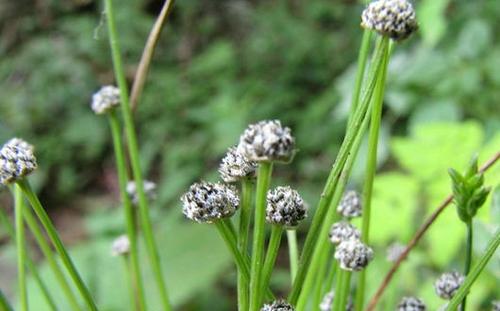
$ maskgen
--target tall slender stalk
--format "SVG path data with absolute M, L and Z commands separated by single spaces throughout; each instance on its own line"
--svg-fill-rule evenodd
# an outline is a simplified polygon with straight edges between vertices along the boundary
M 339 274 L 336 285 L 335 290 L 335 297 L 333 307 L 333 311 L 345 311 L 350 288 L 350 283 L 352 272 L 343 269 L 339 269 Z
M 472 269 L 466 278 L 464 282 L 459 288 L 448 305 L 446 311 L 455 311 L 469 292 L 471 287 L 486 266 L 489 261 L 496 251 L 500 244 L 500 230 L 497 230 L 494 237 L 489 243 L 483 255 L 478 262 Z
M 55 257 L 48 242 L 46 241 L 41 229 L 40 229 L 36 220 L 31 211 L 26 210 L 24 214 L 24 218 L 26 222 L 46 260 L 54 275 L 69 303 L 72 309 L 76 311 L 81 310 L 78 303 L 77 299 L 74 294 L 69 284 L 57 262 Z
M 313 308 L 317 308 L 319 305 L 321 301 L 323 293 L 323 289 L 327 272 L 328 265 L 324 264 L 320 265 L 320 266 L 316 276 L 316 284 L 314 285 L 313 294 L 313 298 L 312 302 Z M 321 253 L 321 257 L 322 255 L 321 262 L 328 262 L 328 257 L 331 257 L 331 253 L 329 251 L 325 251 Z
M 123 145 L 121 139 L 121 129 L 119 120 L 114 110 L 108 113 L 108 117 L 112 134 L 114 150 L 116 161 L 116 165 L 118 176 L 121 200 L 123 205 L 123 209 L 126 221 L 126 225 L 127 235 L 130 242 L 130 252 L 126 259 L 131 262 L 126 266 L 129 268 L 127 272 L 130 274 L 132 298 L 134 302 L 133 305 L 138 307 L 141 310 L 147 310 L 146 301 L 142 282 L 137 243 L 137 236 L 135 223 L 134 210 L 126 189 L 128 180 L 126 170 L 126 164 Z
M 22 193 L 21 189 L 16 184 L 13 188 L 15 204 L 15 221 L 17 258 L 18 280 L 20 307 L 20 311 L 28 311 L 28 296 L 26 284 L 26 245 L 24 225 L 23 218 L 24 211 L 24 207 Z
M 274 225 L 273 224 L 272 228 L 265 259 L 262 271 L 262 286 L 265 288 L 269 287 L 270 281 L 277 256 L 284 228 L 282 226 Z
M 168 295 L 160 262 L 159 253 L 156 244 L 151 223 L 147 198 L 144 190 L 143 179 L 140 164 L 137 139 L 135 127 L 132 116 L 131 109 L 129 102 L 127 86 L 122 64 L 121 55 L 117 32 L 115 22 L 112 0 L 105 0 L 105 8 L 113 62 L 116 80 L 120 90 L 121 108 L 127 142 L 128 150 L 134 178 L 139 199 L 140 218 L 147 251 L 160 295 L 163 307 L 163 309 L 168 311 L 172 309 Z
M 247 254 L 248 244 L 248 235 L 250 223 L 252 182 L 248 178 L 244 178 L 241 183 L 241 199 L 240 216 L 238 240 L 238 248 L 241 254 Z M 240 311 L 247 311 L 249 303 L 249 283 L 245 280 L 243 275 L 241 269 L 238 269 L 238 307 Z
M 464 275 L 466 276 L 469 274 L 472 262 L 472 256 L 473 234 L 473 229 L 472 218 L 467 224 L 467 230 L 466 251 L 466 255 L 464 267 Z M 460 309 L 461 311 L 465 311 L 466 307 L 467 295 L 465 295 L 460 305 Z
M 272 170 L 272 162 L 260 162 L 258 170 L 256 192 L 253 241 L 250 276 L 250 311 L 255 311 L 259 310 L 261 303 L 260 299 L 261 295 L 260 294 L 262 278 L 262 270 L 264 254 L 265 224 L 265 212 L 267 191 L 269 187 Z
M 51 310 L 57 310 L 56 304 L 47 287 L 44 283 L 39 274 L 36 266 L 29 256 L 29 253 L 26 258 L 26 265 L 31 274 L 34 278 L 40 289 L 45 299 Z M 4 211 L 0 207 L 0 221 L 6 230 L 9 237 L 12 241 L 16 241 L 16 237 L 15 230 Z M 23 215 L 24 217 L 28 212 L 25 208 Z
M 363 209 L 361 235 L 361 239 L 365 244 L 369 243 L 370 222 L 371 214 L 371 207 L 373 186 L 377 165 L 377 157 L 379 136 L 385 87 L 389 52 L 384 60 L 384 64 L 377 80 L 377 84 L 375 89 L 372 108 L 368 144 L 368 152 L 364 187 L 363 192 Z M 363 269 L 359 274 L 356 294 L 355 305 L 356 311 L 360 311 L 364 308 L 364 303 L 366 276 L 366 269 Z
M 292 285 L 296 276 L 298 268 L 298 248 L 297 241 L 296 230 L 292 229 L 294 230 L 287 230 L 287 238 L 289 253 L 290 271 L 291 281 Z
M 50 240 L 61 258 L 64 265 L 68 271 L 72 279 L 82 296 L 89 310 L 95 311 L 98 310 L 96 305 L 89 291 L 83 282 L 76 268 L 64 246 L 55 228 L 35 193 L 32 190 L 27 180 L 19 180 L 17 183 L 30 203 L 41 223 L 47 233 Z

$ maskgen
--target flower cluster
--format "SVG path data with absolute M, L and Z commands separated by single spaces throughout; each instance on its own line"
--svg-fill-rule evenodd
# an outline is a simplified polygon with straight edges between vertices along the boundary
M 320 311 L 331 311 L 334 303 L 335 295 L 333 291 L 330 291 L 324 296 L 319 306 Z M 350 311 L 354 310 L 353 303 L 351 297 L 349 297 L 349 301 L 346 305 L 346 311 Z
M 37 167 L 37 162 L 33 152 L 34 152 L 34 147 L 28 143 L 18 138 L 13 138 L 3 145 L 0 151 L 0 183 L 6 185 L 21 179 L 33 172 Z
M 137 205 L 139 202 L 139 198 L 135 181 L 129 181 L 127 184 L 126 189 L 127 193 L 133 204 Z M 144 180 L 143 183 L 144 191 L 146 195 L 146 197 L 150 200 L 154 200 L 156 197 L 156 183 L 153 182 L 148 180 Z
M 290 304 L 284 300 L 277 300 L 269 304 L 264 304 L 260 311 L 295 311 L 295 308 Z
M 444 299 L 450 300 L 455 294 L 463 283 L 466 277 L 460 273 L 456 271 L 451 272 L 442 274 L 436 281 L 434 284 L 436 294 L 440 297 Z
M 354 239 L 359 239 L 361 235 L 360 231 L 353 225 L 348 222 L 344 221 L 339 221 L 341 222 L 334 223 L 331 228 L 329 232 L 329 236 L 330 240 L 333 244 L 338 244 L 345 240 Z
M 373 258 L 373 250 L 367 246 L 358 239 L 354 238 L 342 241 L 337 247 L 335 251 L 334 258 L 338 260 L 341 268 L 345 270 L 352 271 L 359 271 L 365 268 L 368 264 Z
M 97 114 L 104 114 L 108 112 L 120 104 L 120 92 L 117 87 L 108 85 L 109 86 L 104 86 L 97 92 L 92 96 L 91 107 L 93 111 Z
M 230 147 L 224 158 L 223 158 L 219 167 L 219 172 L 221 177 L 224 182 L 229 183 L 235 182 L 239 181 L 244 178 L 254 177 L 257 166 L 257 163 L 248 159 L 246 156 L 235 147 Z
M 362 216 L 362 210 L 361 197 L 356 191 L 350 190 L 345 193 L 341 201 L 337 207 L 337 212 L 344 217 L 349 218 L 353 218 Z
M 117 256 L 126 255 L 129 253 L 130 249 L 130 241 L 127 235 L 121 235 L 113 241 L 111 249 L 111 252 L 113 256 Z
M 416 297 L 403 297 L 397 307 L 397 311 L 424 311 L 426 310 L 426 306 L 424 302 L 420 299 Z
M 296 227 L 307 215 L 307 209 L 302 198 L 297 191 L 290 188 L 288 185 L 284 187 L 278 187 L 268 192 L 267 197 L 266 219 L 268 223 L 285 226 L 286 227 Z

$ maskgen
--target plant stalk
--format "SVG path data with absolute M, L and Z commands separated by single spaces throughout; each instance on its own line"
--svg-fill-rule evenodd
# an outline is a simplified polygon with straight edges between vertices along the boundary
M 464 269 L 464 275 L 466 276 L 469 274 L 472 263 L 472 258 L 473 236 L 473 226 L 472 219 L 467 222 L 467 230 L 466 251 L 466 255 Z M 466 307 L 466 305 L 467 295 L 465 295 L 460 306 L 460 311 L 465 311 Z
M 270 281 L 277 256 L 282 236 L 284 230 L 282 226 L 274 225 L 272 227 L 266 255 L 262 271 L 263 276 L 262 277 L 262 287 L 265 288 L 269 287 Z
M 241 181 L 241 199 L 240 216 L 238 240 L 238 248 L 241 254 L 245 256 L 248 250 L 248 237 L 250 222 L 251 214 L 251 205 L 252 181 L 246 178 Z M 238 268 L 238 306 L 240 311 L 244 311 L 248 310 L 249 300 L 249 283 L 245 279 L 240 268 Z
M 335 297 L 333 305 L 333 311 L 342 311 L 346 310 L 346 306 L 349 294 L 350 288 L 350 281 L 352 273 L 351 271 L 345 270 L 340 268 L 338 277 L 335 289 Z
M 20 311 L 28 311 L 28 296 L 26 282 L 26 244 L 24 222 L 23 223 L 24 206 L 22 192 L 18 185 L 14 185 L 13 189 L 14 193 L 15 207 L 15 220 L 16 240 L 17 258 L 18 280 L 19 291 L 20 307 Z
M 129 102 L 127 86 L 121 58 L 121 54 L 115 22 L 112 0 L 105 0 L 105 8 L 113 62 L 117 83 L 120 90 L 121 108 L 130 160 L 133 174 L 139 199 L 139 214 L 147 251 L 164 310 L 168 311 L 172 310 L 160 262 L 159 253 L 156 244 L 151 223 L 147 198 L 144 189 L 143 179 L 140 164 L 137 139 L 135 127 Z
M 11 306 L 1 290 L 0 291 L 0 310 L 3 311 L 13 311 L 13 310 L 12 306 Z
M 291 229 L 286 231 L 287 235 L 287 239 L 289 252 L 290 270 L 291 283 L 293 284 L 295 278 L 297 273 L 298 267 L 298 262 L 299 258 L 298 253 L 298 249 L 296 231 L 295 229 Z

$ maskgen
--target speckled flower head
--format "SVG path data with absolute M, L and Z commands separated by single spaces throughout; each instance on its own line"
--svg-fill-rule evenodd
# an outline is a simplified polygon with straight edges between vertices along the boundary
M 37 167 L 36 159 L 33 153 L 34 149 L 32 145 L 18 138 L 13 138 L 4 144 L 0 150 L 0 183 L 6 185 L 21 179 L 33 172 Z
M 383 36 L 387 36 L 398 41 L 405 39 L 418 29 L 418 25 L 415 12 L 411 3 L 407 0 L 375 0 L 369 4 L 362 14 L 362 27 L 376 31 Z
M 133 204 L 137 205 L 139 202 L 139 198 L 135 181 L 129 181 L 127 184 L 126 190 L 128 195 L 132 201 Z M 156 197 L 156 183 L 153 182 L 148 180 L 144 180 L 143 185 L 146 196 L 149 200 L 154 200 Z
M 351 218 L 360 217 L 362 214 L 362 207 L 361 198 L 359 194 L 355 191 L 347 191 L 344 195 L 337 208 L 337 212 L 343 216 L 347 218 Z
M 334 301 L 335 296 L 333 291 L 331 291 L 326 294 L 325 295 L 319 306 L 320 311 L 331 311 Z M 345 310 L 347 311 L 351 311 L 353 310 L 353 306 L 352 299 L 350 296 Z
M 211 223 L 220 219 L 231 217 L 239 206 L 239 198 L 236 191 L 233 187 L 219 183 L 201 182 L 191 185 L 188 191 L 181 197 L 181 201 L 183 204 L 183 213 L 186 217 L 199 223 Z
M 397 311 L 424 311 L 426 310 L 426 306 L 422 300 L 416 297 L 403 297 L 397 307 Z
M 104 114 L 120 104 L 120 92 L 117 87 L 108 85 L 109 86 L 104 86 L 97 92 L 92 96 L 91 109 L 97 114 Z
M 330 241 L 334 244 L 338 244 L 345 240 L 352 239 L 359 239 L 361 235 L 359 230 L 353 225 L 348 222 L 344 221 L 339 221 L 341 222 L 334 223 L 330 229 L 329 234 Z
M 130 249 L 130 242 L 127 236 L 125 235 L 121 235 L 113 241 L 111 251 L 112 255 L 115 256 L 127 255 L 129 253 Z
M 281 186 L 267 192 L 266 220 L 268 223 L 285 226 L 286 227 L 296 227 L 307 215 L 307 208 L 303 200 L 297 191 L 292 189 L 288 186 Z
M 294 137 L 291 134 L 291 130 L 287 127 L 282 127 L 280 121 L 276 120 L 272 120 L 268 121 L 261 121 L 248 127 L 240 137 L 238 149 L 241 152 L 250 160 L 259 162 L 266 161 L 273 161 L 288 162 L 293 158 L 295 145 Z
M 436 294 L 440 297 L 444 299 L 450 300 L 455 294 L 459 288 L 463 283 L 465 279 L 464 275 L 456 271 L 453 271 L 448 273 L 444 273 L 438 278 L 434 284 Z
M 368 264 L 373 258 L 373 253 L 372 249 L 364 244 L 358 239 L 349 239 L 341 242 L 336 248 L 334 256 L 339 262 L 341 268 L 345 270 L 354 271 L 359 271 L 365 268 Z
M 244 178 L 253 177 L 255 176 L 255 172 L 257 167 L 257 163 L 248 159 L 243 153 L 239 151 L 237 147 L 231 147 L 226 154 L 222 160 L 219 167 L 219 172 L 222 179 L 227 183 L 237 182 Z
M 492 311 L 500 311 L 500 300 L 498 301 L 493 301 L 492 304 Z
M 406 249 L 405 245 L 401 244 L 402 243 L 395 242 L 388 246 L 386 256 L 387 261 L 391 262 L 395 262 L 400 256 L 404 251 Z
M 278 300 L 276 301 L 275 301 L 270 304 L 266 304 L 259 310 L 262 311 L 295 311 L 295 309 L 292 305 L 288 303 L 284 300 Z

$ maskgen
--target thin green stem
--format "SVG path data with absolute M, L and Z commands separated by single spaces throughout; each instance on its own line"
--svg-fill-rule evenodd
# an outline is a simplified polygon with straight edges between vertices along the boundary
M 335 297 L 332 311 L 342 311 L 346 310 L 346 306 L 349 294 L 350 288 L 350 281 L 352 272 L 343 269 L 339 269 L 339 277 L 338 277 L 335 289 Z
M 1 290 L 0 291 L 0 311 L 13 311 L 13 310 L 12 306 L 11 306 Z
M 497 230 L 493 239 L 489 243 L 484 254 L 479 260 L 477 264 L 473 267 L 463 283 L 453 297 L 445 311 L 455 311 L 469 292 L 471 287 L 474 283 L 485 267 L 491 258 L 495 253 L 500 244 L 500 230 Z
M 254 221 L 253 241 L 250 276 L 250 311 L 258 311 L 261 306 L 260 292 L 262 280 L 262 270 L 264 255 L 265 225 L 265 212 L 267 191 L 269 187 L 272 171 L 272 163 L 268 162 L 260 162 L 258 170 L 256 192 L 255 212 Z
M 271 231 L 270 240 L 269 238 L 268 246 L 264 263 L 262 270 L 262 287 L 265 288 L 269 287 L 270 281 L 277 256 L 284 228 L 281 226 L 273 225 Z
M 368 245 L 369 239 L 372 195 L 373 189 L 373 184 L 376 172 L 377 164 L 377 157 L 379 136 L 383 104 L 387 71 L 387 67 L 389 59 L 389 52 L 385 55 L 383 67 L 378 76 L 377 82 L 374 94 L 373 102 L 372 106 L 370 126 L 368 142 L 368 152 L 364 187 L 363 192 L 363 209 L 361 235 L 361 240 Z M 363 269 L 359 274 L 355 301 L 356 311 L 361 311 L 364 306 L 366 275 L 366 269 Z
M 339 268 L 338 262 L 335 260 L 333 260 L 333 261 L 328 272 L 325 282 L 323 290 L 323 294 L 325 294 L 332 290 L 333 290 L 334 283 L 333 282 Z
M 38 217 L 48 236 L 61 258 L 64 265 L 68 271 L 72 279 L 82 296 L 89 310 L 96 311 L 97 307 L 89 291 L 85 285 L 63 244 L 55 228 L 40 202 L 38 198 L 32 190 L 27 180 L 22 180 L 17 182 Z
M 120 255 L 121 259 L 122 259 L 126 277 L 126 282 L 131 285 L 133 284 L 133 274 L 131 273 L 132 267 L 131 268 L 132 263 L 129 257 L 130 257 L 130 253 L 128 254 Z M 128 286 L 129 291 L 130 305 L 130 310 L 138 310 L 139 305 L 137 303 L 136 298 L 136 294 L 134 286 Z
M 316 276 L 316 283 L 313 290 L 313 298 L 312 303 L 314 310 L 316 307 L 317 309 L 320 304 L 321 300 L 323 296 L 323 289 L 325 282 L 325 276 L 327 272 L 328 265 L 324 264 L 323 263 L 320 267 L 318 272 Z M 330 252 L 322 252 L 321 255 L 322 257 L 321 262 L 328 262 L 328 257 L 330 257 Z
M 241 183 L 241 199 L 240 216 L 238 240 L 238 248 L 241 254 L 246 255 L 248 250 L 248 235 L 250 223 L 251 214 L 251 205 L 252 181 L 248 179 L 243 179 Z M 240 311 L 247 311 L 249 303 L 249 284 L 243 277 L 241 269 L 238 269 L 238 307 Z
M 298 248 L 297 241 L 296 230 L 292 229 L 288 230 L 287 231 L 287 239 L 289 252 L 290 270 L 291 283 L 293 284 L 293 282 L 296 276 L 298 268 L 298 262 L 299 258 L 298 253 Z
M 168 311 L 172 309 L 166 287 L 160 262 L 159 253 L 156 245 L 149 213 L 148 201 L 144 189 L 143 179 L 141 170 L 135 126 L 133 120 L 129 102 L 127 86 L 121 58 L 121 54 L 115 22 L 112 0 L 105 0 L 105 9 L 107 20 L 108 29 L 115 75 L 120 92 L 122 117 L 123 117 L 124 125 L 132 171 L 136 185 L 139 201 L 140 218 L 147 251 L 151 264 L 156 283 L 159 291 L 164 311 Z
M 15 206 L 15 221 L 16 239 L 17 259 L 18 279 L 20 306 L 20 311 L 28 311 L 28 296 L 26 282 L 26 246 L 25 231 L 23 219 L 24 208 L 22 192 L 18 185 L 14 185 L 13 190 L 14 194 Z
M 113 139 L 113 143 L 117 169 L 121 200 L 123 204 L 123 211 L 125 216 L 127 235 L 130 242 L 130 252 L 127 258 L 130 262 L 127 273 L 129 273 L 131 292 L 133 293 L 132 297 L 133 303 L 132 305 L 138 307 L 139 310 L 147 310 L 146 301 L 144 295 L 138 251 L 137 242 L 137 236 L 133 206 L 126 190 L 128 179 L 126 169 L 126 163 L 123 145 L 121 139 L 121 126 L 115 111 L 111 111 L 108 115 L 108 117 Z
M 24 218 L 27 224 L 46 260 L 54 275 L 69 303 L 72 309 L 76 311 L 81 310 L 78 303 L 77 299 L 74 294 L 70 286 L 53 253 L 49 244 L 45 239 L 44 235 L 31 211 L 26 210 L 24 214 Z
M 313 251 L 317 243 L 323 239 L 318 239 L 319 233 L 326 218 L 326 215 L 339 179 L 348 156 L 352 153 L 352 148 L 355 140 L 364 133 L 365 129 L 363 125 L 372 94 L 375 86 L 375 82 L 378 71 L 382 66 L 382 60 L 387 48 L 387 42 L 382 40 L 378 44 L 374 54 L 372 63 L 368 74 L 366 86 L 355 114 L 349 127 L 346 132 L 346 135 L 342 144 L 338 155 L 327 179 L 326 183 L 319 201 L 317 209 L 312 221 L 300 258 L 299 266 L 292 290 L 289 296 L 289 303 L 295 304 L 302 289 L 303 282 L 311 266 L 310 262 L 313 257 Z
M 467 230 L 466 251 L 466 255 L 464 269 L 464 275 L 466 276 L 469 274 L 472 263 L 472 258 L 473 236 L 473 229 L 472 218 L 467 224 Z M 465 311 L 466 307 L 467 295 L 465 295 L 460 306 L 460 311 Z

